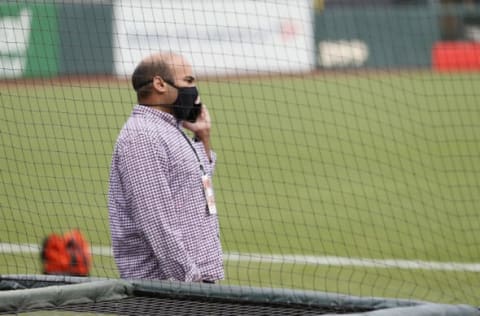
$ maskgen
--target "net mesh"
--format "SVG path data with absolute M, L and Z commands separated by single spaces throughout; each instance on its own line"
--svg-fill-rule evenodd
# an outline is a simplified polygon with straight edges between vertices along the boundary
M 479 240 L 480 171 L 479 48 L 480 8 L 476 1 L 315 1 L 191 0 L 173 1 L 125 0 L 105 1 L 4 1 L 0 5 L 0 220 L 0 274 L 41 274 L 39 247 L 47 234 L 79 228 L 90 242 L 94 258 L 91 275 L 115 279 L 119 276 L 111 251 L 107 203 L 109 167 L 116 138 L 136 101 L 129 80 L 134 66 L 145 56 L 158 51 L 174 51 L 186 57 L 193 65 L 203 103 L 208 104 L 212 117 L 212 144 L 218 158 L 214 179 L 226 274 L 221 284 L 311 290 L 351 295 L 385 297 L 478 305 Z M 149 298 L 130 298 L 136 307 L 152 302 Z M 223 308 L 222 302 L 210 308 Z
M 59 308 L 38 309 L 42 311 L 48 311 L 105 314 L 126 315 L 189 315 L 193 314 L 198 315 L 290 315 L 315 315 L 324 314 L 328 312 L 335 312 L 339 309 L 328 309 L 314 308 L 306 306 L 302 307 L 295 307 L 287 304 L 283 305 L 268 305 L 250 304 L 230 302 L 209 301 L 204 299 L 180 298 L 167 298 L 135 297 L 114 301 L 94 303 L 70 305 Z M 341 308 L 341 311 L 346 312 L 345 308 Z M 28 310 L 29 313 L 36 310 Z

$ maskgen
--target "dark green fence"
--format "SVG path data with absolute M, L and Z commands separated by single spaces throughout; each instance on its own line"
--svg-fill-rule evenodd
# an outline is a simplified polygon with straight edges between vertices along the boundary
M 363 6 L 349 7 L 326 7 L 323 11 L 316 12 L 315 31 L 317 54 L 317 65 L 322 68 L 355 67 L 391 67 L 395 68 L 406 67 L 428 67 L 431 62 L 431 49 L 434 43 L 439 40 L 440 36 L 438 25 L 438 11 L 432 6 L 383 6 L 367 7 Z

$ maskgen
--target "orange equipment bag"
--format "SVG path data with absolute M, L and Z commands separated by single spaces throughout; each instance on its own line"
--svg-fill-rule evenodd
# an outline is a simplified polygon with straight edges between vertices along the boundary
M 68 275 L 77 276 L 88 276 L 92 261 L 92 257 L 88 243 L 79 230 L 73 230 L 62 235 L 64 236 L 53 233 L 46 237 L 42 244 L 41 256 L 44 274 Z

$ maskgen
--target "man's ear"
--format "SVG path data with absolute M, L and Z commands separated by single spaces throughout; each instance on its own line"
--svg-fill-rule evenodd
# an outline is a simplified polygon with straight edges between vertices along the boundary
M 165 81 L 159 76 L 157 76 L 153 78 L 153 89 L 154 89 L 160 93 L 162 94 L 167 92 L 167 85 Z

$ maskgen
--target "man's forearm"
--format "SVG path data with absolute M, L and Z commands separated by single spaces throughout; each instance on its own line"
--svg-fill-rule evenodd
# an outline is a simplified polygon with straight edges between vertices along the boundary
M 204 148 L 206 154 L 209 162 L 211 163 L 212 161 L 211 153 L 210 140 L 208 139 L 202 141 Z

